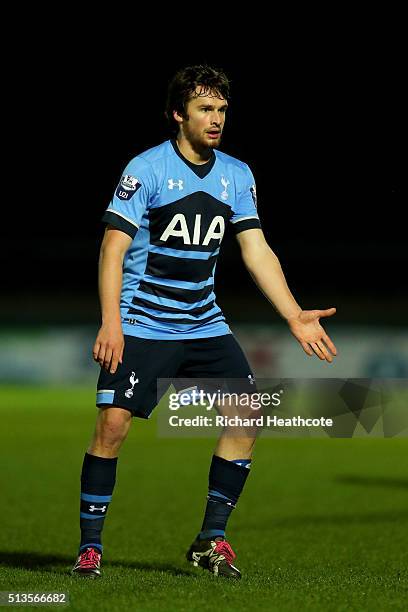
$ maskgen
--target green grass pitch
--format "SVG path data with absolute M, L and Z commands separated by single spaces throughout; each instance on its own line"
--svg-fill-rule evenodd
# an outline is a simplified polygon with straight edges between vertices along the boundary
M 104 530 L 103 579 L 92 581 L 70 577 L 69 572 L 76 556 L 78 541 L 79 477 L 84 452 L 91 434 L 96 413 L 93 389 L 9 388 L 0 389 L 2 437 L 0 447 L 1 483 L 0 590 L 27 592 L 69 592 L 71 610 L 210 611 L 270 610 L 355 611 L 407 610 L 408 600 L 408 439 L 286 439 L 260 438 L 257 444 L 253 467 L 244 492 L 230 519 L 227 535 L 238 555 L 236 563 L 244 575 L 240 583 L 231 583 L 194 568 L 185 561 L 185 551 L 201 525 L 207 489 L 207 475 L 214 439 L 160 439 L 155 418 L 147 422 L 136 419 L 119 458 L 117 483 Z

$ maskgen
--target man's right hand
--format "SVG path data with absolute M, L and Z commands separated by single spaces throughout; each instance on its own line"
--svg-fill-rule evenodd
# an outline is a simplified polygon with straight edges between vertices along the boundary
M 124 344 L 124 339 L 121 324 L 120 322 L 115 324 L 103 324 L 98 333 L 93 349 L 93 359 L 113 375 L 116 371 L 118 363 L 122 363 Z

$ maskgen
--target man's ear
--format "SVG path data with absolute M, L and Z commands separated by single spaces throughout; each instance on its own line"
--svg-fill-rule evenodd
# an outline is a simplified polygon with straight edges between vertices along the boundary
M 178 113 L 178 111 L 174 110 L 173 113 L 173 117 L 176 122 L 180 124 L 184 121 L 184 120 L 183 116 Z

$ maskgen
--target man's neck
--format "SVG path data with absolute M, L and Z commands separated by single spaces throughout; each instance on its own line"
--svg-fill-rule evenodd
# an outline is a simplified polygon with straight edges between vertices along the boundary
M 200 150 L 195 149 L 187 139 L 182 137 L 179 134 L 176 139 L 176 143 L 181 154 L 190 162 L 198 165 L 207 163 L 211 159 L 213 152 L 211 148 L 207 148 Z

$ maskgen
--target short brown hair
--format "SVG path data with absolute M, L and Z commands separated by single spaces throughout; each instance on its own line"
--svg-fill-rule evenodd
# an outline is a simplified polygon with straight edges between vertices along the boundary
M 181 116 L 186 117 L 186 112 L 187 104 L 199 85 L 203 87 L 202 96 L 211 91 L 216 93 L 219 97 L 228 100 L 229 96 L 230 81 L 222 70 L 206 65 L 195 65 L 186 67 L 181 69 L 175 74 L 170 83 L 168 88 L 165 114 L 172 130 L 177 131 L 179 126 L 173 117 L 173 112 L 177 111 Z

